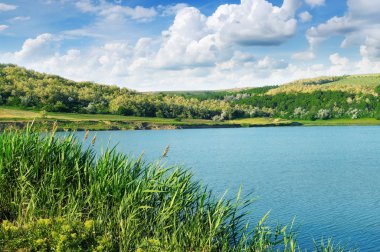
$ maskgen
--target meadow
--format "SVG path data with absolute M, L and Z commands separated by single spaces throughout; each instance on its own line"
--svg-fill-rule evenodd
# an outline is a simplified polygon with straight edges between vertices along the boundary
M 269 90 L 267 94 L 273 95 L 281 93 L 311 93 L 317 91 L 343 91 L 351 93 L 359 93 L 377 95 L 375 91 L 376 87 L 380 84 L 380 74 L 369 74 L 367 75 L 354 75 L 350 76 L 330 77 L 322 77 L 307 79 L 300 80 L 285 84 L 273 89 Z
M 363 126 L 380 125 L 380 121 L 374 118 L 346 119 L 312 120 L 293 120 L 277 118 L 257 117 L 259 118 L 245 118 L 229 120 L 218 122 L 202 119 L 181 119 L 181 120 L 169 118 L 145 117 L 126 116 L 105 114 L 84 114 L 56 112 L 44 112 L 36 110 L 29 110 L 12 107 L 3 107 L 0 107 L 0 129 L 11 128 L 16 128 L 21 129 L 26 127 L 29 123 L 34 122 L 35 129 L 42 131 L 48 131 L 56 121 L 59 131 L 67 130 L 71 131 L 96 130 L 121 130 L 166 129 L 206 128 L 253 127 L 286 126 L 349 126 L 358 125 Z
M 3 125 L 3 128 L 14 127 L 22 128 L 26 126 L 28 122 L 35 121 L 35 126 L 42 130 L 50 129 L 54 122 L 58 122 L 59 130 L 122 130 L 145 129 L 164 129 L 187 128 L 222 127 L 240 127 L 277 126 L 284 126 L 289 125 L 293 122 L 287 120 L 268 118 L 252 118 L 233 120 L 229 120 L 221 122 L 216 122 L 211 120 L 199 119 L 184 119 L 148 117 L 124 116 L 120 115 L 100 114 L 84 114 L 56 112 L 48 112 L 44 113 L 37 110 L 28 110 L 12 107 L 0 107 L 0 125 Z

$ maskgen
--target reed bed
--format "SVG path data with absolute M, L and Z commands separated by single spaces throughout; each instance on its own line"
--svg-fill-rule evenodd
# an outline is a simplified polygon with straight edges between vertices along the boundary
M 235 199 L 215 198 L 210 190 L 194 180 L 190 172 L 181 168 L 164 166 L 160 160 L 153 163 L 145 163 L 142 157 L 134 159 L 108 148 L 102 155 L 97 156 L 91 146 L 84 149 L 84 143 L 95 139 L 79 139 L 71 135 L 64 137 L 55 136 L 56 125 L 51 133 L 42 135 L 29 127 L 24 131 L 6 130 L 0 136 L 0 251 L 202 251 L 304 251 L 297 245 L 296 234 L 292 229 L 292 225 L 272 227 L 266 225 L 267 214 L 258 224 L 249 225 L 246 209 L 253 201 L 240 198 L 240 191 Z M 345 251 L 340 247 L 335 245 L 329 240 L 315 246 L 315 251 Z

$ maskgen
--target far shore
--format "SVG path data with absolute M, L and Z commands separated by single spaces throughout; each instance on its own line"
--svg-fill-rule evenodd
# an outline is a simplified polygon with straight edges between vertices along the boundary
M 101 131 L 108 130 L 160 130 L 183 129 L 218 128 L 280 127 L 299 126 L 369 126 L 380 125 L 380 120 L 372 118 L 350 119 L 337 119 L 309 121 L 305 120 L 288 120 L 276 118 L 246 118 L 216 122 L 211 120 L 195 119 L 176 119 L 126 116 L 103 114 L 84 114 L 62 113 L 48 113 L 43 116 L 37 111 L 16 109 L 8 107 L 0 107 L 0 130 L 7 128 L 15 128 L 19 129 L 24 128 L 29 124 L 33 123 L 34 127 L 42 131 L 49 130 L 55 122 L 58 124 L 58 129 L 62 131 L 74 131 L 97 130 Z

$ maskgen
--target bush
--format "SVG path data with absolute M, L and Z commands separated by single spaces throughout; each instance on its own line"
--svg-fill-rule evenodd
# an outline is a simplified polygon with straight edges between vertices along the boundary
M 47 112 L 44 110 L 43 110 L 39 112 L 39 114 L 42 119 L 46 119 L 47 117 Z
M 100 223 L 96 223 L 92 220 L 78 221 L 73 221 L 62 218 L 56 218 L 54 219 L 40 219 L 24 224 L 18 225 L 5 220 L 0 227 L 0 240 L 5 241 L 4 245 L 0 243 L 0 248 L 4 251 L 28 250 L 37 251 L 77 251 L 81 250 L 90 251 L 99 251 L 112 250 L 112 238 L 110 234 L 105 233 L 101 233 Z

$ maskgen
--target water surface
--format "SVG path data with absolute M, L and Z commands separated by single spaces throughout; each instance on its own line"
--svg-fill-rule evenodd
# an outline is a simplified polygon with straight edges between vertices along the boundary
M 363 251 L 380 251 L 380 127 L 280 127 L 274 128 L 201 129 L 146 131 L 127 131 L 95 132 L 97 136 L 96 148 L 99 152 L 108 145 L 112 146 L 116 144 L 119 151 L 137 156 L 144 150 L 146 160 L 154 160 L 160 157 L 166 146 L 170 144 L 170 150 L 166 162 L 173 164 L 181 164 L 192 170 L 196 178 L 203 181 L 216 193 L 221 195 L 227 188 L 232 195 L 242 184 L 245 192 L 253 191 L 258 200 L 252 207 L 252 217 L 255 221 L 271 209 L 270 220 L 288 223 L 295 217 L 300 231 L 299 242 L 308 249 L 313 247 L 313 238 L 330 237 L 349 245 L 359 247 Z M 81 137 L 85 133 L 77 133 Z

